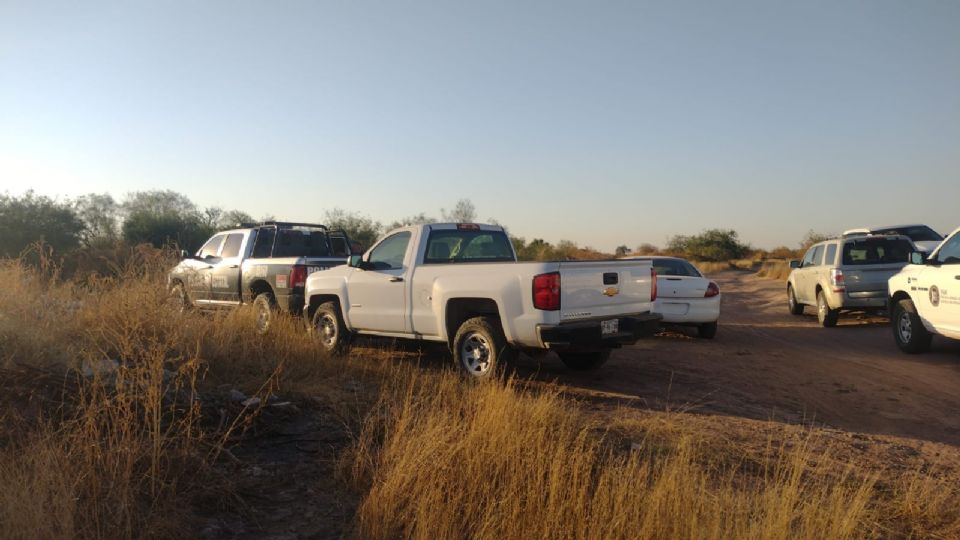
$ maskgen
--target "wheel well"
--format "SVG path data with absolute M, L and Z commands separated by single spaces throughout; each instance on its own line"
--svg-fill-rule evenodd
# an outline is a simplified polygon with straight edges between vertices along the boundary
M 903 291 L 897 291 L 890 297 L 889 302 L 889 306 L 891 309 L 900 301 L 904 299 L 911 299 L 910 295 Z
M 314 295 L 310 297 L 306 316 L 308 321 L 312 320 L 313 315 L 321 304 L 328 302 L 332 302 L 336 303 L 341 312 L 341 316 L 345 318 L 342 307 L 338 295 L 327 294 L 325 295 Z
M 463 322 L 471 318 L 479 316 L 490 316 L 499 321 L 499 310 L 495 301 L 487 298 L 457 298 L 448 300 L 445 312 L 445 326 L 447 331 L 448 341 L 452 344 L 454 338 L 458 329 Z
M 259 295 L 263 293 L 273 293 L 272 287 L 264 280 L 256 280 L 250 284 L 249 291 L 250 289 L 250 299 L 251 301 Z

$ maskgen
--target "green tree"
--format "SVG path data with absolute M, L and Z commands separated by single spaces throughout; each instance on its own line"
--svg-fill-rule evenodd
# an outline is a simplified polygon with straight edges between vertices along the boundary
M 615 256 L 620 257 L 627 255 L 629 253 L 629 249 L 628 246 L 624 245 L 619 245 L 615 250 Z
M 323 222 L 327 226 L 332 230 L 344 230 L 351 239 L 360 243 L 363 249 L 370 248 L 383 232 L 383 227 L 381 223 L 367 216 L 339 208 L 333 208 L 325 212 Z
M 82 240 L 86 246 L 106 246 L 115 242 L 119 237 L 119 221 L 120 207 L 110 194 L 91 193 L 79 197 L 72 202 L 73 209 L 84 224 L 85 228 Z
M 7 194 L 0 195 L 0 257 L 16 257 L 34 242 L 42 241 L 51 246 L 55 253 L 62 253 L 78 247 L 85 232 L 85 225 L 71 204 L 58 202 L 45 196 L 38 196 L 31 189 L 21 197 L 13 197 Z
M 745 257 L 750 251 L 750 246 L 740 242 L 736 231 L 725 229 L 708 229 L 697 235 L 687 236 L 680 235 L 672 237 L 668 242 L 667 248 L 668 252 L 686 257 L 693 260 L 702 261 L 726 261 Z
M 122 227 L 122 237 L 130 243 L 149 243 L 157 247 L 172 244 L 190 251 L 195 250 L 216 231 L 218 222 L 224 213 L 218 208 L 212 207 L 200 212 L 192 201 L 184 195 L 168 190 L 157 190 L 130 193 L 121 207 L 126 215 Z
M 463 223 L 471 223 L 476 221 L 477 212 L 475 206 L 470 199 L 459 199 L 453 209 L 449 211 L 441 208 L 442 221 L 446 222 Z

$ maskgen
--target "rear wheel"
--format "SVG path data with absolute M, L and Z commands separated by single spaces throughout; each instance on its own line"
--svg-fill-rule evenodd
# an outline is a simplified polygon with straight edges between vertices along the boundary
M 255 326 L 257 333 L 262 335 L 268 332 L 275 314 L 276 308 L 276 301 L 274 295 L 270 292 L 262 292 L 257 295 L 253 302 L 256 317 Z
M 700 338 L 707 339 L 713 339 L 717 333 L 718 325 L 717 321 L 710 323 L 705 323 L 698 326 L 698 334 Z
M 804 311 L 804 306 L 797 301 L 795 293 L 793 286 L 788 284 L 787 294 L 788 296 L 788 305 L 790 314 L 795 315 L 802 315 Z
M 579 371 L 585 371 L 597 369 L 605 363 L 610 357 L 612 349 L 603 349 L 603 350 L 587 352 L 560 352 L 558 354 L 563 362 L 569 369 Z
M 924 352 L 930 348 L 932 336 L 924 326 L 916 310 L 914 303 L 909 299 L 902 299 L 894 305 L 891 321 L 892 328 L 895 340 L 899 348 L 906 353 L 917 353 Z
M 817 292 L 817 310 L 818 320 L 821 326 L 826 327 L 833 327 L 837 325 L 839 314 L 839 310 L 831 309 L 822 290 Z
M 471 379 L 487 379 L 492 377 L 500 364 L 510 361 L 516 357 L 517 352 L 507 342 L 499 322 L 495 319 L 488 317 L 475 317 L 465 321 L 459 328 L 454 339 L 453 348 L 454 359 L 460 372 Z

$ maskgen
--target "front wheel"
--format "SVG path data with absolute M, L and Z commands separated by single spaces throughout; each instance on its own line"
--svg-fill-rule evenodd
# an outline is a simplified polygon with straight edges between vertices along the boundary
M 504 334 L 498 321 L 489 317 L 474 317 L 462 323 L 456 334 L 453 345 L 453 354 L 458 368 L 462 374 L 473 379 L 489 379 L 496 370 L 499 364 L 512 360 L 518 354 L 506 341 Z
M 910 354 L 924 352 L 930 348 L 932 336 L 923 324 L 912 301 L 908 299 L 902 299 L 894 306 L 891 321 L 892 328 L 895 340 L 899 348 L 903 351 Z
M 560 352 L 558 354 L 563 362 L 570 370 L 581 371 L 595 370 L 604 364 L 609 358 L 611 354 L 611 349 L 601 349 L 603 350 L 588 352 Z
M 795 292 L 792 285 L 788 285 L 787 293 L 788 297 L 788 306 L 790 314 L 795 315 L 802 315 L 804 311 L 804 306 L 797 301 Z
M 830 308 L 825 295 L 822 290 L 817 292 L 817 309 L 818 321 L 822 327 L 833 327 L 837 325 L 839 314 L 839 310 L 833 309 Z
M 320 305 L 314 313 L 311 329 L 325 352 L 335 355 L 342 354 L 348 348 L 351 336 L 343 320 L 338 304 L 334 302 L 327 302 Z

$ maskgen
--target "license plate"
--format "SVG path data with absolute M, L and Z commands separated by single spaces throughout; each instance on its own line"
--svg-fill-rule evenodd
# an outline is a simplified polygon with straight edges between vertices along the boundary
M 614 319 L 610 320 L 601 321 L 601 334 L 606 335 L 615 334 L 619 332 L 619 319 Z

